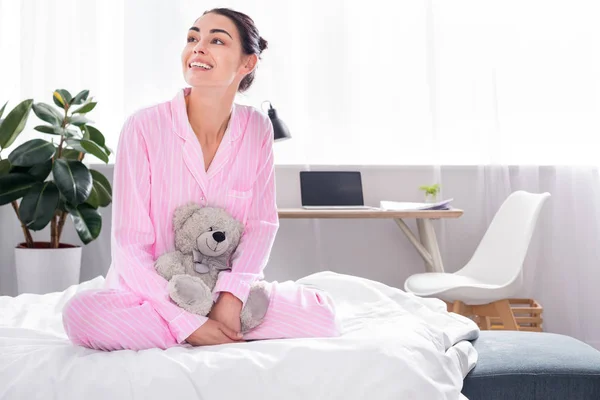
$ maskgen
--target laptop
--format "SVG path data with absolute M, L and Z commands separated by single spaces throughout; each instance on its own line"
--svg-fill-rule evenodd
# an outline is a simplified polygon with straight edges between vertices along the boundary
M 307 209 L 374 209 L 374 207 L 366 206 L 364 204 L 362 184 L 362 179 L 359 171 L 300 171 L 300 183 L 302 208 Z

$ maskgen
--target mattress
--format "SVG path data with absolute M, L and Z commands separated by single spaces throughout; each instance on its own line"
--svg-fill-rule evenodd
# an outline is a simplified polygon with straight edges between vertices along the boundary
M 270 340 L 202 347 L 184 345 L 164 350 L 102 352 L 72 345 L 66 337 L 61 320 L 61 308 L 76 292 L 104 286 L 104 279 L 99 277 L 69 288 L 63 292 L 41 295 L 25 294 L 15 297 L 0 297 L 0 399 L 87 399 L 206 399 L 376 399 L 466 399 L 461 393 L 464 378 L 477 362 L 477 352 L 470 341 L 479 336 L 478 327 L 470 320 L 454 313 L 447 313 L 444 302 L 434 299 L 423 299 L 375 281 L 331 272 L 322 272 L 305 277 L 297 282 L 328 291 L 334 299 L 342 333 L 340 337 L 330 338 Z

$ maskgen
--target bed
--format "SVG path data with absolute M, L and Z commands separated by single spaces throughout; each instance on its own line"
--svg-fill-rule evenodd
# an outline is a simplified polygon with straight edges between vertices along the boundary
M 422 299 L 375 281 L 331 272 L 322 272 L 300 279 L 301 283 L 329 291 L 335 300 L 343 335 L 337 338 L 272 340 L 196 348 L 186 345 L 165 350 L 123 351 L 109 353 L 73 346 L 66 337 L 61 323 L 61 309 L 68 299 L 79 291 L 103 286 L 104 279 L 99 277 L 69 288 L 63 292 L 40 295 L 26 294 L 15 297 L 0 297 L 0 399 L 156 399 L 174 398 L 185 399 L 334 399 L 466 399 L 461 392 L 464 378 L 476 365 L 477 353 L 471 341 L 480 335 L 477 326 L 469 319 L 445 311 L 445 303 L 435 299 Z

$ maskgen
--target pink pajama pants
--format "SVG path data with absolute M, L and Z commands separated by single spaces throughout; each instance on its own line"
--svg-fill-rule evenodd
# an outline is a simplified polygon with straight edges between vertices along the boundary
M 151 303 L 142 299 L 133 293 L 114 289 L 96 289 L 78 293 L 66 304 L 63 313 L 63 325 L 68 336 L 74 344 L 98 350 L 140 350 L 152 348 L 164 349 L 178 345 L 177 341 L 170 331 L 166 322 L 154 309 Z M 244 340 L 313 337 L 330 337 L 339 335 L 333 301 L 327 294 L 288 281 L 283 283 L 271 282 L 271 299 L 268 310 L 262 323 L 244 336 Z

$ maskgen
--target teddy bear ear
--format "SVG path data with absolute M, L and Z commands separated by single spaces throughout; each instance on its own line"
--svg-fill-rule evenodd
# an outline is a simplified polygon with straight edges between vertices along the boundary
M 176 208 L 174 212 L 173 223 L 175 229 L 180 229 L 187 220 L 197 211 L 202 207 L 195 203 L 189 203 Z

